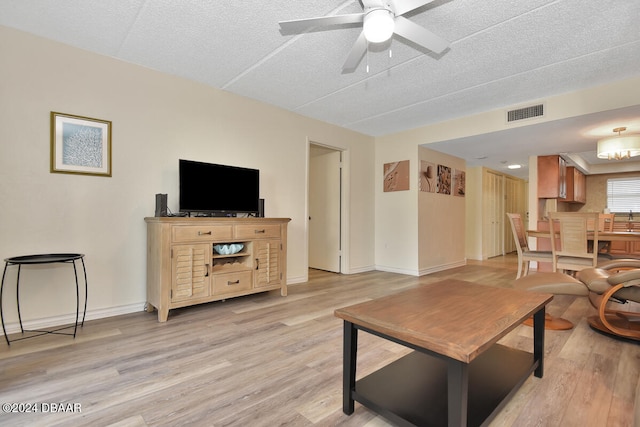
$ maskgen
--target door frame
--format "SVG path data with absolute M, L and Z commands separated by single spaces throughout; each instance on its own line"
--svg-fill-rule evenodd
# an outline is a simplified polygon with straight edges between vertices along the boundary
M 340 274 L 349 274 L 349 227 L 348 217 L 350 210 L 349 199 L 350 201 L 350 163 L 349 150 L 319 142 L 307 138 L 306 145 L 306 162 L 305 173 L 306 177 L 305 196 L 305 218 L 304 225 L 305 247 L 306 253 L 305 262 L 306 266 L 305 270 L 308 281 L 309 258 L 309 202 L 310 156 L 311 146 L 313 145 L 341 152 L 341 156 L 340 207 Z

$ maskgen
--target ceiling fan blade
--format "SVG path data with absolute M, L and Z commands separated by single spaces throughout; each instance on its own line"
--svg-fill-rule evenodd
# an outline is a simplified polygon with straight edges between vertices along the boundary
M 380 8 L 386 6 L 387 2 L 388 1 L 378 0 L 360 0 L 360 3 L 362 7 L 366 10 L 372 8 Z
M 395 27 L 394 32 L 404 38 L 436 53 L 439 54 L 445 50 L 449 46 L 449 42 L 438 36 L 426 29 L 401 16 L 396 16 L 395 21 Z
M 363 57 L 366 52 L 367 48 L 367 41 L 363 32 L 362 31 L 353 46 L 343 66 L 343 73 L 348 73 L 352 72 L 356 69 Z
M 394 8 L 394 12 L 396 16 L 402 15 L 413 10 L 423 6 L 430 3 L 435 0 L 393 0 Z
M 328 26 L 344 24 L 358 23 L 362 23 L 364 18 L 364 13 L 356 13 L 354 14 L 349 14 L 329 16 L 285 21 L 280 21 L 279 24 L 282 30 L 287 33 L 300 33 L 312 27 L 321 26 Z

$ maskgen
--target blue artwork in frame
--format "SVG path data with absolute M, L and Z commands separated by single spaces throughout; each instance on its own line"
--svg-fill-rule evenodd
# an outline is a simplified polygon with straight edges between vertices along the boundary
M 111 176 L 111 122 L 97 119 L 54 112 L 51 112 L 51 173 L 67 173 L 104 176 Z

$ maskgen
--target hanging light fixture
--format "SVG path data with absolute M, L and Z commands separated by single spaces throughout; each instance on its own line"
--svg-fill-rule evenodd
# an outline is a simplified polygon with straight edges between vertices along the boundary
M 625 131 L 626 127 L 613 128 L 613 132 L 617 132 L 618 135 L 602 139 L 597 142 L 597 157 L 601 159 L 616 160 L 628 159 L 628 158 L 640 155 L 640 135 L 635 134 L 631 135 L 621 135 L 621 132 Z
M 384 8 L 374 9 L 366 14 L 364 18 L 363 29 L 366 40 L 371 43 L 379 43 L 390 39 L 393 34 L 395 25 L 394 16 L 391 10 Z

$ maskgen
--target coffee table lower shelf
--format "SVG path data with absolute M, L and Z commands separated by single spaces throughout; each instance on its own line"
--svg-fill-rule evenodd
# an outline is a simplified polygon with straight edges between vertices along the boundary
M 353 399 L 382 415 L 400 426 L 444 426 L 448 425 L 447 406 L 447 360 L 417 351 L 413 351 L 400 359 L 357 381 L 355 387 L 351 394 Z M 469 363 L 468 406 L 467 426 L 480 426 L 492 419 L 538 366 L 531 353 L 496 344 Z

